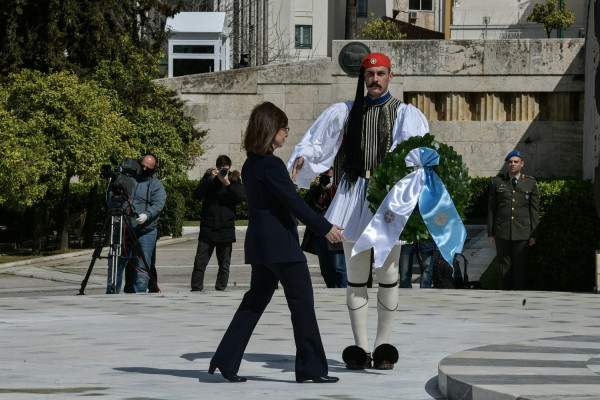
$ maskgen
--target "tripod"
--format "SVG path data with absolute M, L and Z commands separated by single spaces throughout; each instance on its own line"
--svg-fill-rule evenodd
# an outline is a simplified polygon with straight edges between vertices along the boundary
M 111 278 L 110 293 L 116 293 L 116 285 L 119 259 L 126 259 L 131 260 L 136 257 L 122 256 L 122 250 L 125 243 L 124 239 L 130 239 L 129 242 L 135 246 L 136 252 L 143 262 L 150 281 L 153 279 L 150 273 L 150 268 L 143 252 L 137 236 L 129 220 L 129 216 L 124 208 L 119 207 L 110 209 L 103 226 L 100 237 L 103 238 L 110 233 L 110 246 L 108 256 L 101 256 L 103 245 L 105 240 L 101 240 L 95 249 L 91 261 L 84 279 L 82 282 L 78 295 L 83 295 L 96 260 L 104 258 L 112 260 L 111 267 Z M 127 236 L 124 238 L 123 231 L 123 227 Z M 116 233 L 118 229 L 118 236 Z

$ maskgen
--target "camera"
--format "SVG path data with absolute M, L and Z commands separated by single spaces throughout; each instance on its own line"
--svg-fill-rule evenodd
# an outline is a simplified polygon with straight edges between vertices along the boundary
M 130 158 L 125 158 L 119 164 L 115 158 L 111 156 L 110 161 L 114 166 L 114 170 L 111 166 L 106 164 L 101 166 L 100 176 L 109 180 L 107 188 L 107 194 L 110 193 L 113 195 L 114 203 L 114 208 L 121 208 L 123 204 L 135 189 L 139 175 L 141 174 L 142 168 L 141 164 L 137 160 Z
M 219 174 L 224 177 L 228 175 L 228 170 L 226 168 L 222 167 L 219 170 Z
M 319 183 L 321 186 L 325 186 L 329 185 L 331 181 L 331 177 L 328 174 L 324 173 L 319 175 Z

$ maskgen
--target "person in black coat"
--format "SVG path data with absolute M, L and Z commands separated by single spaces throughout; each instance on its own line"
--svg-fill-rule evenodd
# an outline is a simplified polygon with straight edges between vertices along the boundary
M 200 181 L 193 194 L 193 198 L 198 201 L 203 200 L 198 245 L 191 280 L 191 291 L 203 291 L 205 271 L 215 247 L 219 267 L 215 289 L 221 291 L 227 288 L 232 249 L 232 243 L 236 241 L 235 234 L 235 219 L 236 205 L 244 200 L 243 191 L 239 171 L 230 171 L 231 159 L 225 155 L 220 155 L 216 161 L 216 166 L 208 170 Z
M 315 314 L 312 284 L 306 258 L 300 247 L 297 226 L 297 217 L 318 234 L 324 236 L 332 243 L 346 240 L 340 231 L 344 228 L 330 224 L 326 219 L 310 209 L 295 189 L 285 165 L 281 159 L 273 155 L 273 151 L 282 146 L 289 131 L 287 115 L 269 101 L 256 106 L 252 111 L 246 131 L 243 145 L 247 152 L 248 157 L 242 169 L 242 176 L 246 193 L 249 220 L 245 241 L 245 262 L 251 265 L 252 270 L 250 286 L 221 341 L 210 363 L 209 373 L 213 374 L 218 368 L 224 378 L 231 382 L 243 382 L 247 379 L 237 375 L 246 346 L 257 323 L 272 297 L 280 281 L 290 310 L 296 346 L 295 377 L 297 382 L 307 382 L 324 383 L 337 382 L 338 378 L 328 376 L 328 366 Z
M 242 54 L 240 58 L 240 62 L 234 65 L 234 69 L 244 68 L 249 67 L 251 66 L 249 62 L 249 54 Z

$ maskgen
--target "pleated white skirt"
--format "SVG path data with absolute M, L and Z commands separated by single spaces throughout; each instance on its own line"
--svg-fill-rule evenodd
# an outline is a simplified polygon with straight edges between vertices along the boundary
M 342 232 L 348 242 L 356 242 L 373 217 L 373 215 L 369 209 L 369 203 L 366 198 L 369 179 L 359 177 L 356 182 L 352 183 L 347 182 L 344 175 L 339 183 L 337 191 L 334 196 L 332 202 L 325 215 L 326 219 L 333 224 L 340 226 L 344 228 Z

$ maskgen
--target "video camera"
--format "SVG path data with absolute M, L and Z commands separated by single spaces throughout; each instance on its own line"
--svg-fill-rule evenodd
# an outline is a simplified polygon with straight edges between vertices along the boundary
M 137 180 L 142 171 L 142 166 L 137 160 L 130 158 L 123 159 L 120 164 L 111 155 L 110 160 L 114 167 L 114 171 L 111 165 L 106 164 L 101 166 L 100 177 L 110 180 L 107 187 L 107 193 L 112 193 L 114 200 L 114 204 L 115 208 L 121 208 L 123 203 L 135 189 L 137 182 Z

